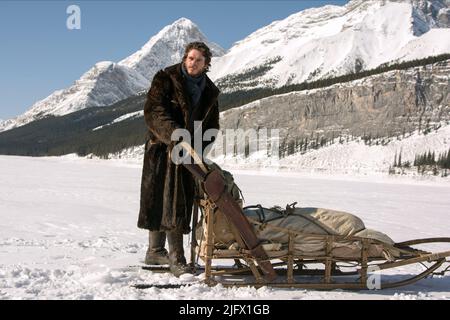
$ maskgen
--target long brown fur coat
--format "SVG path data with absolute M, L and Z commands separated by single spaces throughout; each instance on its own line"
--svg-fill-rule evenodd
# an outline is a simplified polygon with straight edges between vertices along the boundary
M 181 165 L 177 165 L 172 162 L 170 155 L 174 143 L 171 139 L 172 132 L 178 128 L 184 128 L 189 130 L 193 137 L 193 130 L 189 124 L 191 105 L 191 100 L 188 94 L 186 82 L 179 63 L 158 72 L 154 77 L 147 95 L 147 99 L 144 108 L 144 116 L 148 129 L 148 133 L 146 142 L 141 185 L 140 209 L 137 227 L 154 231 L 165 231 L 180 227 L 185 234 L 190 231 L 190 225 L 194 195 L 194 180 L 190 173 Z M 211 128 L 219 129 L 218 89 L 206 75 L 206 85 L 198 105 L 193 112 L 193 120 L 202 121 L 203 132 Z

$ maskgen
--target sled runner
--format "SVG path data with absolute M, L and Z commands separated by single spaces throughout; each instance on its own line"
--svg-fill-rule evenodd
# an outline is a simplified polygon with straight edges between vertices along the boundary
M 282 208 L 264 208 L 258 205 L 243 208 L 239 188 L 235 185 L 231 175 L 214 164 L 208 166 L 201 162 L 188 144 L 182 146 L 197 160 L 195 164 L 184 165 L 199 182 L 199 198 L 194 206 L 191 262 L 192 266 L 197 266 L 197 271 L 204 272 L 205 282 L 209 285 L 221 284 L 225 286 L 266 286 L 290 288 L 319 289 L 383 289 L 407 285 L 434 274 L 442 267 L 441 276 L 449 270 L 450 245 L 449 251 L 435 252 L 424 251 L 416 246 L 426 244 L 445 244 L 450 243 L 450 238 L 439 238 L 419 239 L 397 243 L 381 232 L 365 228 L 364 223 L 357 217 L 349 213 L 319 208 L 296 208 L 295 203 Z M 400 279 L 400 274 L 390 275 L 384 270 L 400 269 L 411 265 L 422 266 L 422 271 L 415 275 L 406 275 Z M 160 267 L 145 267 L 154 271 L 165 271 Z M 202 218 L 198 221 L 197 208 L 201 208 Z M 199 267 L 198 258 L 203 259 L 204 265 Z

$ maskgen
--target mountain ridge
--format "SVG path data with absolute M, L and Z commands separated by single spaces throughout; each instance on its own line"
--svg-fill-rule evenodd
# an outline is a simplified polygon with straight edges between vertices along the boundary
M 359 136 L 364 139 L 401 136 L 417 130 L 425 132 L 449 121 L 449 105 L 450 93 L 445 85 L 448 81 L 448 73 L 450 62 L 450 57 L 446 60 L 422 66 L 418 65 L 407 69 L 395 69 L 356 80 L 336 84 L 312 90 L 294 91 L 289 93 L 274 95 L 221 113 L 221 129 L 280 128 L 280 137 L 285 145 L 296 143 L 307 137 L 311 143 L 317 139 L 323 140 L 328 143 L 340 135 Z M 127 151 L 135 145 L 140 150 L 145 140 L 146 126 L 142 116 L 142 106 L 145 100 L 145 92 L 105 108 L 88 108 L 60 117 L 45 118 L 11 130 L 0 133 L 0 153 L 14 155 L 59 155 L 74 153 L 84 156 L 90 154 L 105 157 Z M 354 128 L 348 125 L 355 122 Z M 285 138 L 288 131 L 289 139 Z
M 367 1 L 355 0 L 343 6 L 330 5 L 319 8 L 312 8 L 293 14 L 282 20 L 275 21 L 270 24 L 255 31 L 245 38 L 237 42 L 222 56 L 212 59 L 211 78 L 219 83 L 223 92 L 269 86 L 278 87 L 288 84 L 322 79 L 375 68 L 380 65 L 392 61 L 401 62 L 450 52 L 450 41 L 444 41 L 450 37 L 450 24 L 447 20 L 450 16 L 449 1 L 439 0 L 428 1 L 416 0 L 412 2 L 398 1 Z M 278 60 L 269 66 L 256 82 L 254 79 L 229 83 L 229 79 L 248 74 L 255 69 L 261 68 L 274 59 Z M 413 30 L 420 21 L 422 33 L 420 37 L 413 35 L 419 32 Z M 413 22 L 413 14 L 417 18 Z
M 60 116 L 89 107 L 107 106 L 134 95 L 149 88 L 151 79 L 156 72 L 166 66 L 181 61 L 185 45 L 192 41 L 202 41 L 208 44 L 211 48 L 213 55 L 219 55 L 224 53 L 223 49 L 215 43 L 210 42 L 193 22 L 185 18 L 181 18 L 164 28 L 154 36 L 150 38 L 144 46 L 136 52 L 117 63 L 112 61 L 101 61 L 96 63 L 68 88 L 57 90 L 45 98 L 35 103 L 25 113 L 14 118 L 0 122 L 0 132 L 17 127 L 50 115 Z M 169 49 L 172 55 L 166 55 Z

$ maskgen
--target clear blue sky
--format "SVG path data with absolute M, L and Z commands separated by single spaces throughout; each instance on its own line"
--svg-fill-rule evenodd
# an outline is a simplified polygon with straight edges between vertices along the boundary
M 167 1 L 0 1 L 0 119 L 8 119 L 23 113 L 35 102 L 46 97 L 56 90 L 68 87 L 97 62 L 104 60 L 118 61 L 137 51 L 154 35 L 165 26 L 184 16 L 196 23 L 208 39 L 227 49 L 235 42 L 244 38 L 257 29 L 307 8 L 318 7 L 328 4 L 344 5 L 349 0 L 326 0 L 304 1 L 300 0 L 278 1 L 271 0 L 229 1 L 208 0 L 198 1 Z M 68 15 L 65 10 L 72 4 L 78 5 L 81 11 L 81 30 L 70 30 L 65 26 Z

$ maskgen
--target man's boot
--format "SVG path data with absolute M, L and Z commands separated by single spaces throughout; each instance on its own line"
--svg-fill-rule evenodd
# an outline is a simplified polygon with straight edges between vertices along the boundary
M 149 246 L 145 258 L 145 264 L 152 265 L 162 265 L 169 264 L 169 259 L 167 251 L 165 248 L 166 234 L 165 232 L 149 231 Z
M 169 246 L 169 253 L 170 271 L 177 277 L 183 274 L 188 273 L 192 273 L 192 269 L 186 264 L 186 260 L 184 255 L 183 240 L 183 233 L 178 230 L 174 230 L 167 233 L 167 237 Z

